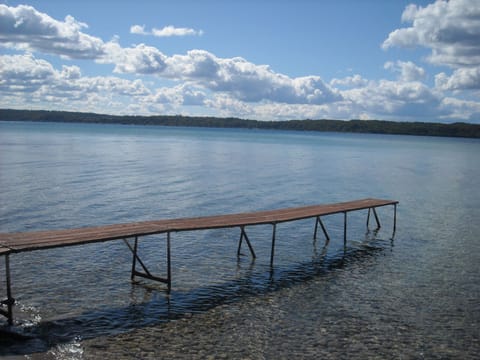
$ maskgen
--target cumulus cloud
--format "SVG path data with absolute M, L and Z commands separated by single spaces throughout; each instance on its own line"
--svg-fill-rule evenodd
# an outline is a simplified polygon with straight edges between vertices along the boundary
M 269 120 L 274 119 L 311 118 L 369 118 L 402 119 L 455 118 L 465 119 L 479 113 L 478 102 L 449 98 L 445 100 L 436 92 L 420 82 L 392 81 L 356 81 L 359 86 L 340 91 L 341 99 L 334 102 L 305 103 L 283 102 L 264 100 L 255 102 L 244 100 L 228 91 L 217 92 L 198 85 L 193 81 L 180 83 L 174 86 L 151 89 L 138 79 L 133 81 L 112 76 L 85 77 L 78 66 L 62 66 L 59 70 L 45 60 L 36 58 L 32 54 L 0 56 L 0 106 L 11 106 L 22 101 L 32 107 L 36 104 L 45 103 L 60 105 L 64 109 L 101 112 L 108 106 L 109 112 L 124 113 L 128 111 L 139 113 L 159 112 L 168 113 L 183 113 L 185 106 L 203 106 L 205 110 L 210 108 L 216 115 L 227 116 L 236 116 Z M 299 84 L 290 85 L 299 90 L 313 94 L 310 87 L 318 88 L 314 80 L 312 84 L 300 77 Z M 193 68 L 191 72 L 206 74 Z M 296 82 L 286 77 L 287 82 Z
M 394 46 L 407 47 L 421 46 L 432 49 L 428 59 L 431 63 L 439 65 L 447 65 L 453 67 L 480 66 L 480 2 L 468 0 L 439 0 L 425 7 L 414 5 L 407 6 L 402 15 L 402 21 L 411 23 L 412 26 L 395 30 L 389 34 L 382 46 L 385 50 Z
M 184 28 L 182 27 L 178 28 L 170 25 L 160 29 L 153 28 L 152 31 L 152 35 L 159 37 L 183 36 L 185 36 L 199 35 L 199 36 L 203 35 L 203 30 L 197 30 L 199 31 L 189 28 Z
M 68 16 L 61 22 L 28 6 L 9 7 L 0 4 L 0 47 L 23 51 L 23 55 L 0 55 L 0 105 L 9 107 L 13 104 L 52 104 L 63 109 L 117 113 L 130 111 L 138 113 L 160 112 L 183 113 L 188 107 L 199 106 L 196 113 L 207 112 L 225 116 L 236 116 L 263 119 L 322 118 L 384 118 L 409 120 L 459 117 L 470 118 L 479 114 L 478 102 L 465 99 L 442 98 L 442 91 L 480 90 L 480 62 L 475 63 L 479 45 L 472 41 L 467 41 L 468 34 L 478 35 L 476 4 L 470 14 L 468 27 L 461 21 L 454 28 L 452 19 L 466 19 L 465 2 L 452 0 L 448 3 L 440 1 L 423 8 L 411 4 L 405 10 L 401 19 L 413 23 L 411 27 L 393 31 L 383 45 L 384 49 L 393 46 L 429 46 L 432 50 L 430 62 L 452 66 L 452 74 L 440 73 L 435 78 L 435 88 L 430 88 L 422 82 L 426 77 L 425 69 L 410 61 L 393 61 L 385 63 L 384 68 L 398 75 L 395 81 L 365 79 L 359 74 L 326 82 L 319 76 L 292 77 L 274 71 L 270 66 L 255 64 L 241 57 L 223 58 L 204 50 L 191 50 L 184 54 L 166 55 L 158 48 L 142 44 L 122 48 L 118 38 L 107 42 L 85 33 L 88 26 Z M 70 64 L 58 67 L 39 57 L 39 53 L 55 55 L 71 59 L 87 59 L 111 66 L 112 76 L 84 76 L 79 66 Z M 172 27 L 148 30 L 143 25 L 135 25 L 130 28 L 131 33 L 143 35 L 201 35 L 200 31 Z M 140 75 L 142 80 L 128 80 Z M 472 56 L 467 56 L 467 47 Z
M 255 107 L 250 104 L 231 97 L 226 94 L 214 94 L 213 96 L 205 100 L 205 105 L 210 108 L 215 110 L 215 112 L 221 116 L 230 117 L 230 116 L 237 117 L 242 117 L 249 118 L 253 117 L 258 119 L 269 118 L 267 117 L 263 117 L 258 111 L 258 107 Z M 271 120 L 271 114 L 270 117 Z
M 182 96 L 183 100 L 182 105 L 189 106 L 193 106 L 204 105 L 207 98 L 207 94 L 205 92 L 198 89 L 192 88 L 188 86 L 183 85 L 181 86 Z
M 168 67 L 165 72 L 164 76 L 174 79 L 201 82 L 211 81 L 213 83 L 218 76 L 221 68 L 220 64 L 221 60 L 209 52 L 202 50 L 191 50 L 185 55 L 176 54 L 170 57 L 166 60 Z
M 318 76 L 312 76 L 293 78 L 275 72 L 265 65 L 256 65 L 242 58 L 219 58 L 209 52 L 201 50 L 192 50 L 183 55 L 167 56 L 154 47 L 141 44 L 126 48 L 122 47 L 116 39 L 106 43 L 99 39 L 81 32 L 88 27 L 69 16 L 62 22 L 56 20 L 30 6 L 9 7 L 5 5 L 0 5 L 0 43 L 6 46 L 59 55 L 70 58 L 90 58 L 100 63 L 113 64 L 115 73 L 151 75 L 176 81 L 192 82 L 199 87 L 216 92 L 226 93 L 242 101 L 253 102 L 266 101 L 307 104 L 322 104 L 341 100 L 340 94 L 328 85 Z M 152 34 L 191 34 L 190 29 L 167 27 Z M 145 33 L 145 27 L 136 25 L 131 28 L 132 33 Z
M 7 93 L 25 92 L 30 93 L 36 91 L 43 85 L 51 83 L 57 75 L 52 65 L 45 60 L 35 59 L 32 55 L 12 56 L 5 55 L 7 56 L 0 56 L 0 88 L 2 92 Z
M 472 68 L 464 68 L 456 69 L 451 76 L 449 76 L 443 72 L 435 76 L 435 83 L 436 87 L 442 90 L 480 90 L 480 67 L 474 67 Z
M 339 79 L 335 78 L 330 81 L 330 85 L 335 87 L 336 86 L 354 88 L 366 86 L 368 83 L 368 81 L 358 74 L 354 74 L 356 75 L 346 77 L 342 79 Z
M 115 40 L 105 45 L 105 56 L 97 60 L 99 63 L 115 64 L 114 71 L 118 73 L 151 74 L 160 74 L 165 70 L 166 66 L 165 59 L 168 57 L 161 52 L 157 48 L 141 44 L 128 48 L 122 48 Z
M 256 65 L 240 57 L 232 58 L 219 58 L 205 50 L 192 50 L 183 55 L 178 54 L 168 57 L 156 48 L 142 44 L 129 48 L 122 48 L 118 43 L 110 42 L 105 47 L 107 55 L 98 62 L 115 63 L 114 71 L 120 73 L 148 74 L 176 81 L 188 82 L 212 91 L 227 93 L 243 101 L 251 102 L 268 101 L 291 103 L 320 104 L 341 100 L 341 95 L 327 84 L 318 76 L 312 76 L 293 78 L 275 72 L 265 65 Z
M 389 118 L 394 117 L 415 119 L 421 117 L 426 117 L 426 118 L 440 114 L 439 106 L 441 101 L 441 96 L 430 89 L 424 84 L 420 82 L 410 82 L 381 80 L 379 81 L 370 81 L 367 87 L 346 90 L 342 92 L 343 97 L 352 104 L 351 106 L 364 113 L 369 113 L 378 118 Z
M 81 75 L 81 71 L 79 67 L 77 66 L 67 66 L 63 65 L 62 68 L 61 76 L 65 79 L 71 80 L 75 80 L 80 79 Z
M 445 97 L 442 101 L 441 105 L 450 118 L 455 118 L 464 121 L 469 120 L 475 123 L 480 123 L 480 103 L 477 101 L 466 100 L 449 97 Z
M 101 39 L 85 34 L 81 30 L 88 27 L 86 24 L 79 22 L 71 16 L 67 16 L 64 21 L 59 21 L 52 18 L 46 14 L 39 12 L 33 7 L 25 5 L 20 5 L 16 7 L 10 7 L 0 3 L 0 44 L 4 46 L 17 49 L 41 52 L 60 55 L 64 57 L 75 59 L 94 59 L 104 55 L 103 42 Z
M 417 81 L 423 80 L 425 78 L 426 74 L 424 69 L 416 65 L 410 61 L 406 62 L 402 61 L 398 61 L 394 62 L 387 62 L 384 64 L 384 68 L 399 73 L 399 80 L 408 82 Z
M 48 62 L 41 59 L 37 59 L 31 54 L 25 55 L 8 55 L 0 56 L 0 91 L 3 93 L 28 93 L 38 99 L 50 99 L 55 98 L 68 100 L 84 98 L 84 99 L 99 93 L 112 94 L 137 97 L 136 96 L 147 96 L 151 92 L 139 79 L 134 81 L 113 77 L 83 77 L 80 70 L 77 66 L 63 66 L 61 71 L 56 69 Z
M 158 37 L 186 36 L 203 36 L 203 30 L 197 30 L 190 28 L 181 27 L 177 27 L 170 25 L 164 27 L 160 29 L 154 28 L 150 31 L 146 31 L 144 25 L 133 25 L 130 29 L 130 33 L 134 34 L 143 35 L 152 35 Z
M 205 92 L 195 88 L 187 85 L 182 84 L 172 87 L 163 87 L 156 90 L 154 94 L 142 100 L 142 101 L 147 102 L 172 106 L 173 107 L 185 105 L 185 106 L 200 105 L 204 105 L 204 101 L 207 99 Z
M 148 32 L 145 31 L 145 26 L 143 25 L 132 25 L 130 29 L 130 33 L 134 34 L 143 35 L 148 35 Z
M 444 91 L 452 91 L 480 89 L 480 2 L 468 0 L 452 0 L 448 1 L 439 0 L 425 7 L 412 4 L 406 7 L 402 15 L 402 21 L 411 23 L 410 27 L 398 29 L 390 33 L 382 46 L 385 50 L 393 46 L 408 47 L 422 46 L 432 50 L 427 59 L 430 63 L 437 65 L 445 65 L 454 69 L 452 74 L 448 75 L 444 72 L 435 75 L 435 84 L 437 89 Z M 400 70 L 406 76 L 412 76 L 410 80 L 415 80 L 416 76 L 423 75 L 410 64 L 408 69 L 398 63 L 387 63 L 385 67 L 396 71 Z
M 318 104 L 341 100 L 340 94 L 323 82 L 321 78 L 316 76 L 293 78 L 275 72 L 266 65 L 256 65 L 240 57 L 232 58 L 219 58 L 204 50 L 193 50 L 184 55 L 175 55 L 166 59 L 167 67 L 164 75 L 174 79 L 191 81 L 212 91 L 228 93 L 242 101 L 257 102 L 266 100 L 278 102 L 293 103 Z

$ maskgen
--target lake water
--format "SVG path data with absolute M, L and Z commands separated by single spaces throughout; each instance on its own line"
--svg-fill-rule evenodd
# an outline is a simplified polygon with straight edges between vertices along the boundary
M 30 231 L 259 210 L 344 201 L 372 197 L 398 200 L 397 231 L 392 240 L 393 207 L 377 209 L 382 226 L 379 232 L 366 232 L 364 211 L 349 214 L 347 247 L 343 247 L 343 214 L 323 218 L 332 240 L 325 246 L 321 235 L 313 242 L 314 219 L 278 225 L 274 269 L 269 266 L 271 226 L 246 227 L 258 257 L 253 262 L 245 248 L 245 256 L 236 257 L 240 229 L 225 229 L 172 234 L 172 293 L 167 297 L 164 285 L 143 281 L 136 285 L 130 282 L 131 253 L 122 241 L 10 255 L 15 307 L 15 329 L 29 339 L 13 339 L 1 334 L 0 357 L 33 359 L 212 358 L 256 359 L 423 358 L 477 358 L 480 348 L 480 140 L 324 133 L 45 123 L 0 123 L 0 232 Z M 142 258 L 156 274 L 165 275 L 165 235 L 144 238 L 140 243 Z M 4 259 L 0 259 L 0 296 L 5 294 Z M 7 325 L 1 318 L 0 328 Z

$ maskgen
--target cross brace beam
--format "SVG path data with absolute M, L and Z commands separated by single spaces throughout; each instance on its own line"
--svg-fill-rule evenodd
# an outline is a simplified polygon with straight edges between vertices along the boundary
M 256 255 L 254 251 L 250 241 L 245 231 L 245 227 L 243 226 L 241 226 L 241 233 L 238 246 L 237 255 L 238 256 L 240 256 L 241 252 L 241 248 L 243 240 L 244 238 L 250 250 L 250 251 L 253 258 L 256 258 Z
M 315 224 L 314 235 L 313 239 L 316 240 L 317 236 L 318 225 L 320 224 L 322 230 L 324 234 L 326 239 L 326 243 L 330 242 L 330 238 L 324 225 L 322 221 L 321 220 L 320 216 L 317 216 Z
M 141 259 L 138 254 L 138 237 L 135 237 L 133 247 L 126 238 L 123 240 L 133 254 L 131 276 L 131 280 L 134 280 L 136 276 L 159 282 L 167 284 L 167 292 L 169 293 L 171 290 L 171 255 L 170 236 L 170 232 L 167 232 L 167 277 L 165 278 L 157 276 L 152 275 L 150 271 Z M 137 261 L 143 270 L 143 272 L 137 270 Z

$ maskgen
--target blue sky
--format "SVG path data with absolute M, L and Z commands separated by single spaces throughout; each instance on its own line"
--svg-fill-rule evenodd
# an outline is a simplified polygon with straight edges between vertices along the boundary
M 467 122 L 480 123 L 480 0 L 421 1 L 341 0 L 326 1 L 304 0 L 292 1 L 280 0 L 128 1 L 56 0 L 20 2 L 0 0 L 0 107 L 97 112 L 115 114 L 171 114 L 229 116 L 261 120 L 312 119 L 381 119 L 403 121 Z

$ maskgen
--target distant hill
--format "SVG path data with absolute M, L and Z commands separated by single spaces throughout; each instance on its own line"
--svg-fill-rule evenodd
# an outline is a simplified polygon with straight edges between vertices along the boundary
M 91 113 L 56 111 L 0 109 L 0 121 L 63 122 L 86 123 L 102 123 L 148 125 L 195 127 L 228 128 L 272 129 L 304 131 L 340 132 L 359 133 L 394 134 L 475 138 L 480 138 L 480 125 L 459 122 L 450 124 L 421 122 L 400 122 L 376 120 L 351 120 L 347 121 L 339 120 L 300 120 L 278 121 L 262 121 L 233 118 L 203 117 L 172 115 L 138 116 L 122 116 Z

